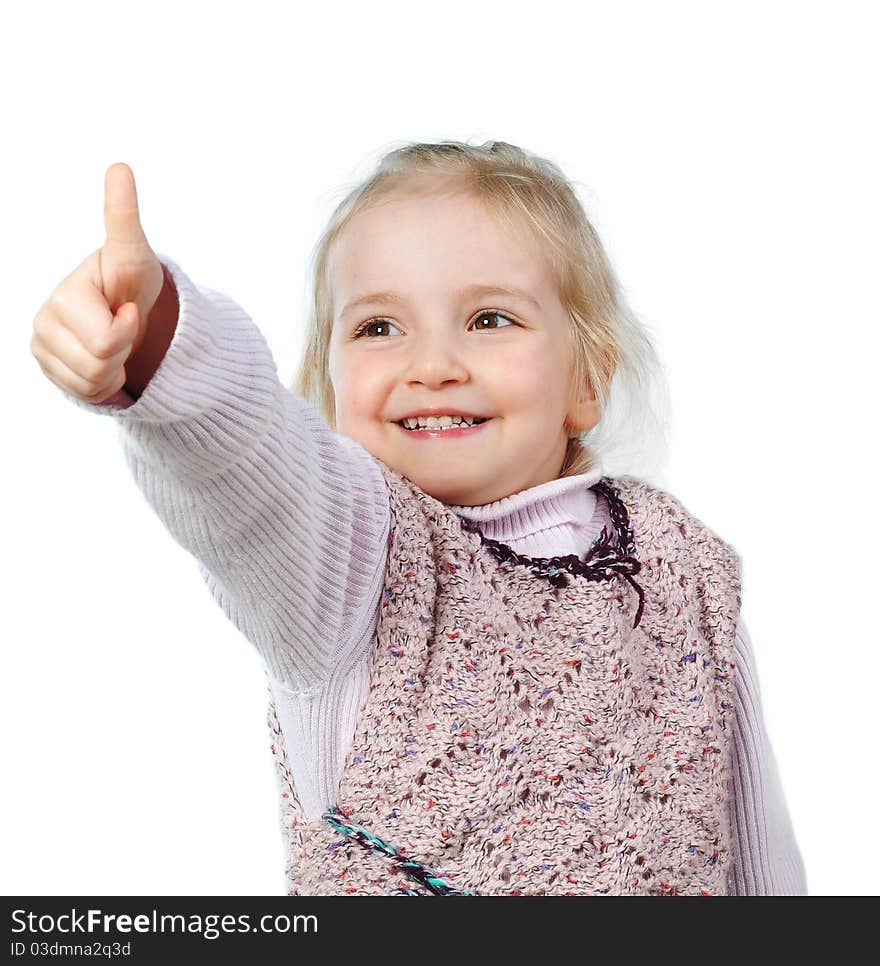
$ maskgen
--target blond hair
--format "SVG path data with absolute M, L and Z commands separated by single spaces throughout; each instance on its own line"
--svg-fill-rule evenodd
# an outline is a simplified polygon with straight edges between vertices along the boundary
M 506 142 L 490 141 L 478 146 L 454 141 L 434 143 L 407 143 L 385 153 L 369 176 L 352 187 L 336 207 L 313 252 L 306 343 L 292 390 L 311 403 L 335 432 L 335 396 L 329 374 L 329 351 L 334 315 L 329 265 L 333 245 L 351 219 L 393 192 L 437 190 L 432 186 L 453 184 L 455 190 L 469 192 L 508 227 L 529 229 L 541 244 L 556 275 L 560 299 L 570 319 L 572 365 L 569 374 L 569 400 L 585 392 L 599 401 L 602 415 L 597 425 L 588 431 L 571 433 L 559 478 L 586 472 L 599 459 L 605 473 L 630 472 L 647 479 L 651 472 L 649 450 L 662 463 L 666 457 L 666 427 L 669 404 L 662 368 L 646 328 L 628 307 L 602 245 L 572 186 L 555 163 Z M 621 460 L 619 471 L 611 467 L 616 456 Z

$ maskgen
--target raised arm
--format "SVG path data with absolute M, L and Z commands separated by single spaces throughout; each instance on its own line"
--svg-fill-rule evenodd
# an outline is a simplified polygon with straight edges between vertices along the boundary
M 126 459 L 136 483 L 174 539 L 200 561 L 203 578 L 226 615 L 259 650 L 274 677 L 299 694 L 317 687 L 338 665 L 350 666 L 371 641 L 352 639 L 353 630 L 364 627 L 363 615 L 375 606 L 376 569 L 384 563 L 389 520 L 385 484 L 373 457 L 351 440 L 332 431 L 312 406 L 280 384 L 271 352 L 260 330 L 230 297 L 197 286 L 169 256 L 158 255 L 174 287 L 180 311 L 167 352 L 136 402 L 113 396 L 100 405 L 73 398 L 76 405 L 114 417 L 119 422 Z
M 388 529 L 387 493 L 377 462 L 356 443 L 331 431 L 315 409 L 279 383 L 272 355 L 259 329 L 236 303 L 221 293 L 197 287 L 174 261 L 153 252 L 141 225 L 133 174 L 125 163 L 116 163 L 105 172 L 105 242 L 56 287 L 35 316 L 30 348 L 44 373 L 75 405 L 116 419 L 129 466 L 140 489 L 174 539 L 199 561 L 204 579 L 227 615 L 261 653 L 273 677 L 290 691 L 307 694 L 337 670 L 347 670 L 371 643 L 364 615 L 376 607 Z

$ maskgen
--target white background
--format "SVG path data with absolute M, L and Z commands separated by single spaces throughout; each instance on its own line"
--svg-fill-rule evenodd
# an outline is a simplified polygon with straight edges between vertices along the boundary
M 275 779 L 265 720 L 267 692 L 260 658 L 211 600 L 193 558 L 172 541 L 127 474 L 113 420 L 68 405 L 29 353 L 33 317 L 53 287 L 103 241 L 103 173 L 118 160 L 134 170 L 145 231 L 154 249 L 172 256 L 197 283 L 222 290 L 243 305 L 265 334 L 287 385 L 300 353 L 309 252 L 337 200 L 386 150 L 411 140 L 508 140 L 556 161 L 575 182 L 635 310 L 656 335 L 672 394 L 674 432 L 665 482 L 688 508 L 734 545 L 744 561 L 744 616 L 753 637 L 764 710 L 812 894 L 876 894 L 878 693 L 876 456 L 878 281 L 877 38 L 866 3 L 405 3 L 153 3 L 15 4 L 0 34 L 0 81 L 4 93 L 0 252 L 6 308 L 1 328 L 4 544 L 2 891 L 10 895 L 283 894 L 283 867 Z

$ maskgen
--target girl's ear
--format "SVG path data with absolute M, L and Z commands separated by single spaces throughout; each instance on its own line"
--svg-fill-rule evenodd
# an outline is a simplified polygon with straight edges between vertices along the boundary
M 594 392 L 591 388 L 579 396 L 577 402 L 571 405 L 567 413 L 564 425 L 568 431 L 570 438 L 592 429 L 598 423 L 601 416 L 601 409 Z

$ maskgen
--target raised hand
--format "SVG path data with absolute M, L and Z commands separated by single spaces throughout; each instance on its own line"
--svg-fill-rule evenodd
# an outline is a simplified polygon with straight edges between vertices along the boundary
M 55 288 L 34 318 L 31 351 L 47 378 L 69 393 L 87 402 L 98 403 L 122 389 L 126 382 L 125 362 L 138 349 L 146 335 L 150 312 L 162 291 L 165 271 L 145 237 L 140 221 L 134 177 L 128 165 L 120 162 L 112 165 L 106 170 L 104 215 L 106 239 L 102 247 L 90 255 Z

